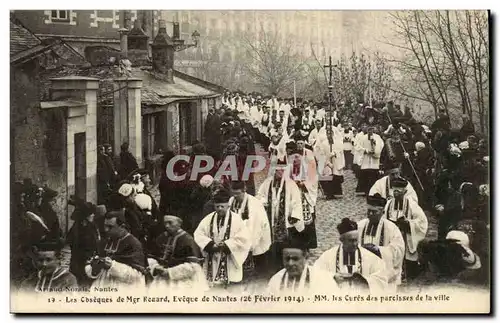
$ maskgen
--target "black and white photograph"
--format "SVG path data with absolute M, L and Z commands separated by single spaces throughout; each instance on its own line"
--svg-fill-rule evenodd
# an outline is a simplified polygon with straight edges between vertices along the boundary
M 245 314 L 258 313 L 300 314 L 412 313 L 491 314 L 490 141 L 490 65 L 491 11 L 479 10 L 114 10 L 10 10 L 10 312 L 15 313 L 201 313 Z

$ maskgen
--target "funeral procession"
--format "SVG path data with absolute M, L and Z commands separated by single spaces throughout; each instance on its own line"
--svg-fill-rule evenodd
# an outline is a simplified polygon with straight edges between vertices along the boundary
M 117 10 L 11 10 L 10 15 L 10 131 L 11 146 L 10 227 L 10 292 L 43 295 L 46 303 L 59 296 L 98 303 L 108 301 L 94 293 L 119 293 L 152 300 L 158 295 L 187 304 L 205 296 L 239 300 L 241 295 L 250 295 L 247 301 L 270 304 L 284 297 L 295 304 L 316 298 L 364 299 L 374 296 L 401 301 L 413 290 L 459 289 L 490 292 L 490 186 L 489 11 L 245 11 Z

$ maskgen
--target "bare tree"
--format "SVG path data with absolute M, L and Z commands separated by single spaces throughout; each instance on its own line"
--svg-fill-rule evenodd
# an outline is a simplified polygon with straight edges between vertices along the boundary
M 489 72 L 488 15 L 486 11 L 413 11 L 409 12 L 398 12 L 393 14 L 396 37 L 397 35 L 403 44 L 390 44 L 405 53 L 402 59 L 392 60 L 398 70 L 405 80 L 398 86 L 392 88 L 395 92 L 408 97 L 422 100 L 431 103 L 436 117 L 438 108 L 443 107 L 451 117 L 457 114 L 467 114 L 469 118 L 478 123 L 481 132 L 487 131 L 488 105 L 489 101 L 488 90 Z
M 270 31 L 266 30 L 261 26 L 260 31 L 256 34 L 244 34 L 240 39 L 238 44 L 243 51 L 245 56 L 248 60 L 243 69 L 254 82 L 254 84 L 264 92 L 282 94 L 290 94 L 294 81 L 298 82 L 303 80 L 305 69 L 304 61 L 299 55 L 294 52 L 293 44 L 282 39 L 277 31 Z
M 368 102 L 371 100 L 382 101 L 388 98 L 389 92 L 393 79 L 390 65 L 386 61 L 378 52 L 374 53 L 368 57 L 366 55 L 354 52 L 348 57 L 343 54 L 335 64 L 336 66 L 333 72 L 334 96 L 337 103 L 341 101 L 348 102 Z M 316 78 L 315 83 L 319 84 L 326 89 L 328 81 L 328 77 L 324 68 L 324 64 L 328 59 L 325 52 L 320 59 L 315 52 L 311 45 L 312 55 L 316 63 L 315 66 Z

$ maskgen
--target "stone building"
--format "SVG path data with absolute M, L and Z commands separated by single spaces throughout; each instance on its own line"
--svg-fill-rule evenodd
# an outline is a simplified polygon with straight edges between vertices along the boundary
M 209 107 L 219 106 L 223 88 L 174 70 L 174 52 L 186 44 L 178 39 L 167 36 L 165 24 L 153 41 L 143 29 L 140 20 L 134 21 L 134 28 L 119 33 L 115 30 L 117 42 L 112 47 L 107 43 L 89 42 L 83 47 L 73 48 L 65 39 L 48 37 L 43 39 L 29 30 L 17 16 L 27 19 L 29 15 L 16 11 L 11 18 L 11 102 L 12 178 L 17 181 L 30 177 L 40 186 L 45 184 L 58 191 L 57 205 L 63 230 L 70 227 L 72 207 L 66 203 L 72 193 L 91 202 L 96 202 L 96 177 L 97 145 L 107 143 L 113 144 L 115 154 L 119 153 L 122 142 L 128 142 L 132 153 L 140 165 L 148 167 L 154 180 L 158 175 L 161 154 L 167 149 L 175 152 L 188 151 L 193 142 L 202 140 L 203 126 Z M 79 26 L 78 17 L 87 17 L 79 12 L 73 17 Z M 72 28 L 74 20 L 70 20 L 68 28 Z

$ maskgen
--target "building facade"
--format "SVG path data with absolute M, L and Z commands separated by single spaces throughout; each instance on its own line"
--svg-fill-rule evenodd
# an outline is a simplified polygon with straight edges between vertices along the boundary
M 127 32 L 118 33 L 134 16 L 133 12 L 109 11 L 105 13 L 85 11 L 68 11 L 64 13 L 49 11 L 16 11 L 11 14 L 11 104 L 12 178 L 17 182 L 29 177 L 38 186 L 48 185 L 58 191 L 57 210 L 63 230 L 69 230 L 73 208 L 67 202 L 72 194 L 93 203 L 97 203 L 97 145 L 111 143 L 115 154 L 119 153 L 122 142 L 129 142 L 129 149 L 141 166 L 146 166 L 151 172 L 154 181 L 158 176 L 161 156 L 167 149 L 177 153 L 189 150 L 194 141 L 202 141 L 203 127 L 209 107 L 220 106 L 221 87 L 174 70 L 173 65 L 177 41 L 167 46 L 154 46 L 161 28 L 154 28 L 154 12 L 135 12 L 137 19 L 131 21 Z M 148 36 L 156 30 L 155 37 Z M 163 29 L 163 36 L 169 37 Z
M 258 40 L 258 32 L 262 28 L 268 32 L 277 32 L 282 40 L 293 43 L 294 50 L 305 60 L 311 58 L 313 48 L 317 58 L 323 59 L 331 55 L 334 61 L 340 59 L 341 55 L 349 55 L 354 51 L 365 54 L 377 51 L 389 51 L 394 50 L 383 44 L 391 36 L 390 13 L 385 11 L 264 11 L 211 11 L 161 11 L 161 17 L 168 21 L 179 22 L 182 36 L 187 40 L 195 29 L 201 33 L 201 47 L 180 53 L 177 63 L 177 68 L 191 74 L 196 74 L 196 70 L 205 67 L 203 61 L 209 60 L 213 63 L 228 64 L 236 64 L 241 57 L 236 39 L 246 34 L 255 34 Z

